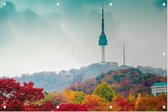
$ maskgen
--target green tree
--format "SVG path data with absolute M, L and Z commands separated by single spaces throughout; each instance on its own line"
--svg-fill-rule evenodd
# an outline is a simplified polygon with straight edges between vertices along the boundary
M 60 93 L 54 91 L 52 92 L 51 92 L 46 95 L 45 95 L 44 99 L 42 99 L 36 102 L 36 104 L 40 105 L 45 103 L 45 102 L 49 101 L 55 106 L 65 103 L 69 102 L 68 101 L 68 99 Z
M 108 86 L 106 82 L 103 82 L 99 85 L 98 85 L 93 94 L 95 94 L 101 97 L 102 98 L 103 98 L 108 101 L 111 102 L 114 96 L 115 96 L 115 92 Z
M 76 92 L 75 97 L 74 95 L 73 103 L 77 104 L 81 104 L 84 99 L 86 95 L 82 92 Z
M 127 98 L 128 101 L 132 103 L 136 102 L 135 101 L 135 98 L 133 94 L 132 96 L 131 92 Z

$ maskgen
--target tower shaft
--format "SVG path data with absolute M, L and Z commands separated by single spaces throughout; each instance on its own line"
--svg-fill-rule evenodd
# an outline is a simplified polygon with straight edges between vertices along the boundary
M 102 52 L 102 56 L 101 63 L 105 63 L 105 46 L 101 46 L 102 51 L 100 52 Z

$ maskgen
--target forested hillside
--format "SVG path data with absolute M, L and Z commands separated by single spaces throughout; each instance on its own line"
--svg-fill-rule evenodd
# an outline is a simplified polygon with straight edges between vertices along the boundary
M 45 72 L 47 71 L 41 72 L 30 74 L 24 74 L 20 77 L 15 77 L 15 79 L 19 82 L 24 83 L 22 82 L 27 82 L 31 81 L 35 83 L 35 87 L 39 87 L 44 88 L 45 91 L 53 91 L 51 90 L 61 91 L 66 87 L 73 84 L 77 83 L 81 83 L 88 79 L 93 78 L 101 74 L 102 73 L 106 73 L 111 70 L 116 71 L 114 70 L 123 69 L 133 68 L 130 66 L 118 66 L 118 64 L 114 62 L 109 62 L 105 64 L 103 64 L 97 63 L 89 65 L 85 67 L 81 67 L 80 69 L 71 69 L 67 71 L 63 70 L 58 73 L 51 71 L 53 72 Z
M 96 77 L 86 81 L 82 84 L 77 83 L 69 87 L 68 88 L 74 91 L 82 91 L 85 93 L 89 94 L 93 92 L 97 86 L 98 85 L 103 82 L 105 82 L 115 91 L 127 97 L 130 93 L 131 94 L 137 95 L 138 93 L 142 93 L 142 95 L 151 94 L 151 87 L 154 83 L 161 82 L 167 82 L 167 79 L 168 78 L 157 75 L 149 74 L 150 73 L 143 74 L 139 69 L 133 68 L 129 68 L 131 69 L 122 70 L 112 71 L 107 72 L 109 73 L 104 73 Z
M 61 91 L 66 87 L 76 83 L 83 83 L 87 80 L 97 77 L 97 81 L 98 83 L 99 75 L 101 74 L 105 74 L 109 72 L 110 71 L 124 70 L 132 68 L 135 68 L 131 66 L 121 65 L 120 67 L 117 63 L 113 62 L 108 62 L 104 64 L 99 63 L 95 63 L 87 66 L 86 67 L 82 67 L 78 69 L 71 69 L 67 71 L 64 70 L 57 73 L 53 71 L 49 71 L 39 72 L 31 74 L 22 74 L 21 77 L 14 77 L 16 80 L 22 84 L 24 83 L 22 82 L 27 82 L 31 81 L 35 84 L 35 88 L 36 87 L 44 88 L 45 91 L 53 91 L 51 90 Z M 153 75 L 161 76 L 165 77 L 166 75 L 166 70 L 160 69 L 162 68 L 144 67 L 138 66 L 136 70 L 136 71 L 139 75 L 143 75 L 140 77 L 153 77 Z M 109 78 L 109 83 L 115 83 L 118 78 L 119 77 L 121 77 L 120 80 L 122 80 L 123 75 L 119 75 L 114 77 L 116 80 L 110 79 Z M 132 76 L 133 75 L 132 72 L 130 77 L 130 78 L 134 77 L 134 81 L 138 80 L 142 80 L 140 79 L 136 79 L 136 77 Z M 101 82 L 101 78 L 103 75 L 100 76 L 100 80 Z M 148 74 L 150 76 L 145 76 L 146 73 L 146 75 Z M 138 73 L 141 71 L 143 73 Z M 141 82 L 136 82 L 139 83 Z M 129 74 L 128 72 L 127 74 Z M 106 77 L 108 77 L 107 75 Z M 132 83 L 131 81 L 130 83 Z

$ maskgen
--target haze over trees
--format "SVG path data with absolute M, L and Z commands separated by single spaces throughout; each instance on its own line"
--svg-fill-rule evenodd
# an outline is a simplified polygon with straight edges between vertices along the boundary
M 65 87 L 72 85 L 70 84 L 81 83 L 81 84 L 83 83 L 87 80 L 95 77 L 105 73 L 112 71 L 120 70 L 124 70 L 132 68 L 134 68 L 134 67 L 123 65 L 119 66 L 117 63 L 113 62 L 107 62 L 106 64 L 102 64 L 98 63 L 92 64 L 85 67 L 81 67 L 80 69 L 71 69 L 67 71 L 63 70 L 58 73 L 57 73 L 53 71 L 49 72 L 45 71 L 43 72 L 38 72 L 31 74 L 22 74 L 21 77 L 14 77 L 16 80 L 22 84 L 25 82 L 29 82 L 30 81 L 34 82 L 35 87 L 45 88 L 43 89 L 46 91 L 50 91 L 54 90 L 59 91 L 63 91 Z M 142 73 L 139 74 L 153 75 L 151 76 L 155 75 L 159 76 L 166 77 L 166 70 L 164 70 L 160 68 L 146 67 L 138 66 L 137 69 L 138 70 Z M 115 76 L 116 81 L 119 81 L 120 79 L 120 78 L 118 79 L 119 76 Z M 96 78 L 101 78 L 99 77 L 98 77 Z M 135 78 L 134 80 L 136 80 Z M 104 75 L 101 75 L 102 76 Z

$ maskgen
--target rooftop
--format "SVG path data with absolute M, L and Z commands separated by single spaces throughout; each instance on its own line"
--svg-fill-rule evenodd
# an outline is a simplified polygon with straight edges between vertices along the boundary
M 153 86 L 166 86 L 167 84 L 167 82 L 162 82 L 158 83 L 154 83 Z

